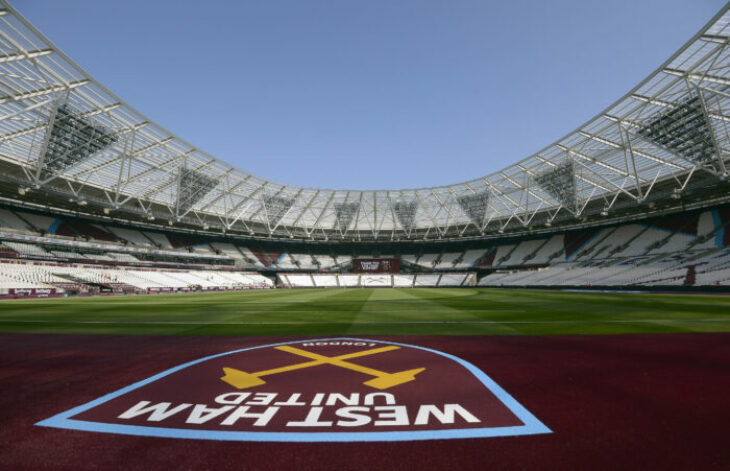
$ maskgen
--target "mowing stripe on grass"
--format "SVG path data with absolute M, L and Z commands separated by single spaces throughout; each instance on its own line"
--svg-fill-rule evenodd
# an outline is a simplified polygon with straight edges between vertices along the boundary
M 389 334 L 434 335 L 515 335 L 636 333 L 730 331 L 730 296 L 717 296 L 563 292 L 520 290 L 458 288 L 421 289 L 358 289 L 283 290 L 103 298 L 8 301 L 0 303 L 0 332 L 23 332 L 204 335 L 382 335 Z

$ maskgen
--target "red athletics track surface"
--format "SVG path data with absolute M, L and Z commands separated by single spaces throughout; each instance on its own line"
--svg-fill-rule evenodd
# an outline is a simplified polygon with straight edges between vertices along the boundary
M 546 469 L 611 470 L 622 469 L 730 469 L 730 333 L 599 336 L 429 337 L 423 336 L 371 337 L 423 346 L 453 354 L 479 367 L 551 429 L 553 434 L 515 437 L 378 443 L 326 443 L 312 444 L 221 442 L 125 436 L 37 427 L 34 423 L 179 364 L 214 353 L 302 337 L 187 337 L 0 334 L 0 469 L 274 469 L 278 470 L 469 469 Z

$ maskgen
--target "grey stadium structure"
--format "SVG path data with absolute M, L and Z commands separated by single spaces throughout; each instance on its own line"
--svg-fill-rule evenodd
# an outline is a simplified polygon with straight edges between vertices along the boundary
M 730 4 L 645 80 L 591 120 L 536 153 L 497 172 L 460 183 L 428 188 L 359 191 L 286 185 L 249 173 L 206 153 L 139 113 L 72 61 L 5 0 L 0 4 L 0 470 L 419 470 L 729 470 L 730 368 Z M 244 8 L 308 9 L 314 16 L 290 14 L 308 27 L 342 4 L 362 6 L 382 19 L 392 3 L 410 15 L 418 7 L 436 25 L 439 12 L 462 7 L 481 29 L 483 17 L 472 14 L 476 2 L 289 2 L 244 2 Z M 164 7 L 142 0 L 113 4 L 136 21 L 150 8 L 168 14 L 179 7 L 196 16 L 210 5 L 168 1 Z M 542 3 L 535 21 L 550 22 L 553 5 Z M 46 1 L 39 10 L 63 28 Z M 599 8 L 570 1 L 596 19 Z M 68 1 L 54 9 L 82 9 Z M 395 19 L 399 35 L 412 33 Z M 496 1 L 479 9 L 501 8 Z
M 465 275 L 458 283 L 537 285 L 574 285 L 565 274 L 588 270 L 590 285 L 642 285 L 723 286 L 730 283 L 730 256 L 723 251 L 730 243 L 725 226 L 729 224 L 730 94 L 730 14 L 726 5 L 708 24 L 645 80 L 588 122 L 539 151 L 502 170 L 461 183 L 428 188 L 358 191 L 285 185 L 241 170 L 195 147 L 138 112 L 84 71 L 5 1 L 0 2 L 0 253 L 5 258 L 123 266 L 140 262 L 154 270 L 155 263 L 181 268 L 241 270 L 262 275 L 279 286 L 300 286 L 281 273 L 304 274 L 304 286 L 343 286 L 339 279 L 317 282 L 315 273 L 357 273 L 386 260 L 386 272 L 418 273 L 436 285 L 448 271 Z M 4 288 L 75 290 L 98 288 L 104 280 L 88 281 L 81 275 L 49 274 L 2 281 Z M 159 282 L 157 288 L 177 289 L 196 284 Z M 130 280 L 128 290 L 151 288 Z M 417 286 L 417 278 L 411 276 L 403 285 Z M 670 279 L 651 275 L 672 272 Z M 387 286 L 397 286 L 392 274 Z M 595 274 L 605 268 L 608 278 Z

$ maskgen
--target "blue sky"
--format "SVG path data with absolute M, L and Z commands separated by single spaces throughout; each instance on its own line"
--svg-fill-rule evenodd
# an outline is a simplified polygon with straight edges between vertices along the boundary
M 288 184 L 347 189 L 393 189 L 449 184 L 491 173 L 534 153 L 582 124 L 635 86 L 697 32 L 725 3 L 717 0 L 510 1 L 422 0 L 318 0 L 206 1 L 129 0 L 115 2 L 94 0 L 15 0 L 12 5 L 84 69 L 140 112 L 198 147 L 245 170 Z

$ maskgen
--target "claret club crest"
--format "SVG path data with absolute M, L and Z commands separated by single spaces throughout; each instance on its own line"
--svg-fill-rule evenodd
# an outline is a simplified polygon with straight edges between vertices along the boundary
M 60 428 L 144 436 L 243 441 L 295 441 L 318 442 L 349 441 L 385 441 L 510 436 L 550 433 L 549 429 L 483 372 L 460 358 L 423 347 L 375 340 L 336 338 L 317 340 L 306 340 L 252 347 L 210 356 L 176 367 L 43 421 L 37 425 Z

